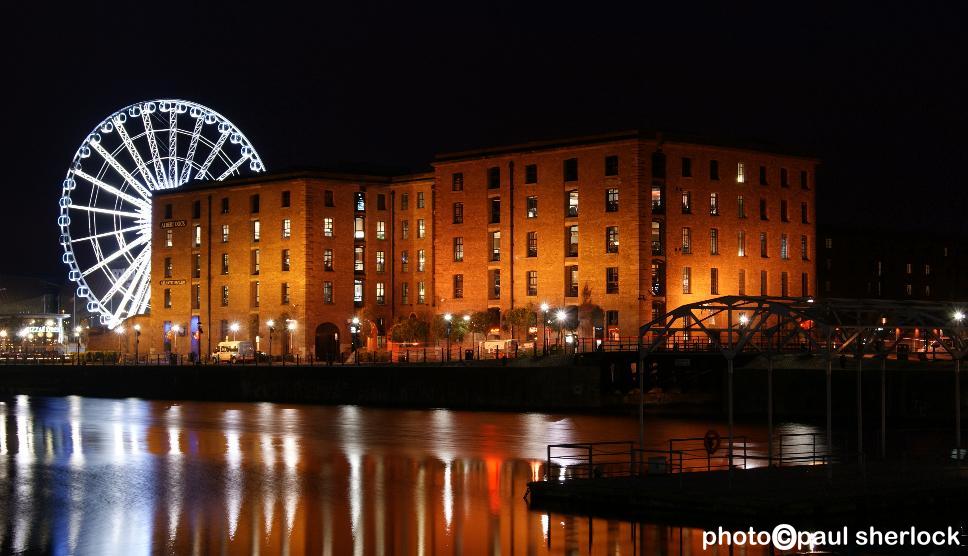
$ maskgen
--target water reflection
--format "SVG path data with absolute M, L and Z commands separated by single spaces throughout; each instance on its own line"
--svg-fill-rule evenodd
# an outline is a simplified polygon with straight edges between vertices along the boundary
M 356 407 L 286 407 L 269 404 L 174 403 L 76 398 L 18 398 L 0 401 L 0 552 L 126 554 L 168 553 L 285 554 L 697 554 L 702 552 L 700 535 L 688 529 L 529 512 L 523 500 L 526 483 L 544 475 L 546 444 L 636 437 L 634 418 L 365 409 Z M 653 421 L 649 432 L 656 437 L 701 435 L 710 425 L 703 421 Z

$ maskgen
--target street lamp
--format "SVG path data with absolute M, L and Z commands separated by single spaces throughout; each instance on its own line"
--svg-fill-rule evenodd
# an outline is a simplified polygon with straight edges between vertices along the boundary
M 452 314 L 448 313 L 444 315 L 444 319 L 446 323 L 447 349 L 447 353 L 446 360 L 449 362 L 451 358 L 451 348 L 450 339 L 452 327 Z
M 76 351 L 78 365 L 81 361 L 80 356 L 80 342 L 82 330 L 82 326 L 75 326 L 74 331 L 76 342 Z
M 266 323 L 269 333 L 268 356 L 269 362 L 270 367 L 272 363 L 272 340 L 273 334 L 275 330 L 275 321 L 272 319 L 268 319 Z
M 953 316 L 954 320 L 960 324 L 965 318 L 965 313 L 959 310 L 953 314 Z
M 173 346 L 173 352 L 177 355 L 177 345 L 178 337 L 182 330 L 181 325 L 175 324 L 171 327 L 174 335 Z
M 558 324 L 559 331 L 558 342 L 559 346 L 561 345 L 561 341 L 563 332 L 564 323 L 567 318 L 567 314 L 565 310 L 559 309 L 556 313 L 556 317 Z
M 141 325 L 136 323 L 133 327 L 135 331 L 136 340 L 135 351 L 135 364 L 137 365 L 139 362 L 139 347 L 141 331 Z
M 233 335 L 233 341 L 236 341 L 237 337 L 237 333 L 240 329 L 240 326 L 238 322 L 234 322 L 232 323 L 231 323 L 229 328 Z
M 119 357 L 122 352 L 122 340 L 125 330 L 123 326 L 117 326 L 114 331 L 118 335 L 119 347 L 118 349 Z
M 293 319 L 289 319 L 287 322 L 287 329 L 289 332 L 289 353 L 291 354 L 293 350 L 293 336 L 297 327 L 297 322 Z
M 353 316 L 351 319 L 350 331 L 351 335 L 351 349 L 356 363 L 358 366 L 360 362 L 359 359 L 358 348 L 359 340 L 360 320 L 358 316 Z
M 545 302 L 540 305 L 541 310 L 543 314 L 542 326 L 543 346 L 543 355 L 547 355 L 547 318 L 549 309 L 549 305 Z
M 746 326 L 749 322 L 749 318 L 745 313 L 741 313 L 739 316 L 739 322 L 741 326 Z

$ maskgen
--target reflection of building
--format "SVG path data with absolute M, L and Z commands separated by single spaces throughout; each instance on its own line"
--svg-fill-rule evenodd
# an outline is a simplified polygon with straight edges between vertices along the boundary
M 153 212 L 151 348 L 164 350 L 164 331 L 175 325 L 185 326 L 194 350 L 204 352 L 228 334 L 231 323 L 240 323 L 239 338 L 251 339 L 267 351 L 268 319 L 276 320 L 275 354 L 292 341 L 294 352 L 321 356 L 349 345 L 348 321 L 361 312 L 376 325 L 368 345 L 380 348 L 391 323 L 416 313 L 491 311 L 495 324 L 511 309 L 549 303 L 554 307 L 581 306 L 582 330 L 627 337 L 667 307 L 726 293 L 799 296 L 814 294 L 814 160 L 734 147 L 716 146 L 629 132 L 466 152 L 438 156 L 432 173 L 402 177 L 306 172 L 201 184 L 155 194 Z M 284 323 L 293 320 L 296 327 L 291 339 Z
M 906 235 L 850 232 L 839 230 L 829 230 L 821 232 L 818 249 L 818 273 L 819 295 L 830 297 L 942 300 L 968 300 L 968 253 L 964 249 L 965 241 L 951 236 L 934 237 L 923 234 Z

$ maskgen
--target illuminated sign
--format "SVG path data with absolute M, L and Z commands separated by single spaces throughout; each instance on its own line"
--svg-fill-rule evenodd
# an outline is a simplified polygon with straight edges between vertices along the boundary
M 163 221 L 159 224 L 161 229 L 167 229 L 185 227 L 187 226 L 187 220 L 170 220 L 168 221 Z
M 160 280 L 159 284 L 164 286 L 175 285 L 184 285 L 187 281 L 184 279 L 164 279 Z

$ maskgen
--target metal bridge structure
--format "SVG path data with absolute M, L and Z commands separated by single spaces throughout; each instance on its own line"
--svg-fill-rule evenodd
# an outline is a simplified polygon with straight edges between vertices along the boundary
M 727 387 L 729 431 L 729 462 L 733 460 L 733 389 L 734 359 L 741 354 L 759 354 L 767 359 L 767 395 L 770 454 L 773 440 L 773 358 L 780 354 L 809 352 L 823 356 L 826 362 L 826 439 L 832 439 L 832 362 L 835 357 L 852 354 L 857 366 L 857 437 L 858 461 L 863 462 L 862 374 L 865 358 L 881 365 L 881 457 L 885 455 L 886 433 L 886 359 L 907 352 L 913 342 L 930 347 L 954 361 L 955 390 L 954 395 L 955 444 L 960 459 L 962 453 L 960 379 L 960 363 L 968 354 L 968 330 L 965 313 L 968 303 L 834 298 L 823 299 L 757 296 L 722 296 L 680 306 L 641 326 L 638 333 L 638 369 L 640 400 L 640 447 L 644 447 L 644 375 L 648 359 L 660 353 L 720 352 L 727 362 Z

